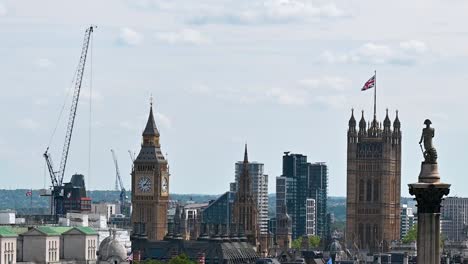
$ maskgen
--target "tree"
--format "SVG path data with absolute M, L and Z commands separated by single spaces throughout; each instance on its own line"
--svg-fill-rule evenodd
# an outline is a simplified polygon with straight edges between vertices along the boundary
M 309 239 L 309 243 L 310 247 L 315 248 L 319 246 L 321 240 L 319 236 L 317 236 L 313 235 L 315 236 L 310 236 Z
M 298 250 L 300 250 L 302 246 L 302 237 L 300 237 L 292 241 L 291 246 L 291 248 Z
M 403 243 L 408 244 L 417 240 L 417 224 L 415 224 L 408 232 L 402 240 Z
M 185 254 L 181 254 L 171 259 L 168 263 L 169 264 L 196 264 L 196 262 L 189 259 L 189 257 Z

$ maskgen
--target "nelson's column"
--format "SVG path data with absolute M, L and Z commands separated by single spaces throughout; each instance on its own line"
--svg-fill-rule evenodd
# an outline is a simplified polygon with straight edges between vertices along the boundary
M 430 127 L 431 121 L 427 118 L 424 123 L 427 127 L 423 129 L 419 144 L 424 143 L 424 150 L 423 152 L 424 160 L 421 165 L 421 170 L 418 179 L 418 183 L 409 184 L 409 193 L 416 196 L 418 219 L 417 248 L 417 264 L 436 264 L 440 263 L 440 212 L 442 197 L 449 194 L 450 184 L 440 182 L 440 176 L 438 170 L 437 157 L 437 153 L 432 143 L 432 139 L 434 136 L 434 128 Z
M 392 130 L 390 119 L 387 112 L 383 125 L 377 121 L 375 106 L 373 121 L 367 124 L 364 118 L 364 110 L 359 125 L 359 130 L 356 129 L 356 122 L 353 111 L 349 123 L 347 142 L 347 188 L 346 231 L 345 237 L 347 247 L 356 251 L 363 250 L 373 252 L 388 251 L 391 240 L 398 240 L 400 233 L 400 198 L 401 164 L 401 137 L 400 124 L 397 111 Z
M 155 122 L 153 114 L 152 103 L 151 105 L 148 120 L 145 128 L 142 134 L 142 140 L 141 149 L 133 164 L 132 177 L 132 211 L 131 222 L 133 230 L 132 235 L 132 240 L 134 243 L 140 239 L 147 239 L 150 241 L 162 240 L 167 232 L 167 215 L 169 187 L 169 177 L 168 164 L 161 151 L 160 141 L 160 135 Z

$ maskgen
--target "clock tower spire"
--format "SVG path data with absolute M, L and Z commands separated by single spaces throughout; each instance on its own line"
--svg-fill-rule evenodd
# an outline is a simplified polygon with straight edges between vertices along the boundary
M 131 220 L 133 230 L 132 239 L 142 238 L 146 238 L 151 241 L 162 240 L 167 232 L 167 216 L 169 185 L 169 180 L 168 163 L 162 153 L 160 143 L 160 134 L 157 128 L 153 113 L 153 104 L 151 101 L 149 116 L 145 127 L 142 134 L 142 140 L 141 149 L 137 157 L 134 162 L 132 173 L 132 205 L 133 207 Z

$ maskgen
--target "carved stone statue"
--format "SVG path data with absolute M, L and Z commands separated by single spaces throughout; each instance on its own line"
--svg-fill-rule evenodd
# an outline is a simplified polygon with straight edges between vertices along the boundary
M 423 155 L 425 160 L 424 163 L 429 164 L 436 164 L 437 162 L 437 154 L 436 150 L 433 145 L 432 140 L 434 136 L 434 128 L 433 128 L 429 126 L 433 123 L 428 119 L 427 119 L 423 122 L 426 126 L 422 131 L 421 139 L 420 139 L 419 143 L 422 149 L 421 143 L 424 142 L 424 146 Z

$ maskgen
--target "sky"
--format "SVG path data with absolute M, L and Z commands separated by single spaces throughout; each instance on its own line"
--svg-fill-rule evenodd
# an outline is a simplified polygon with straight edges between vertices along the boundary
M 329 169 L 329 196 L 344 196 L 346 192 L 346 133 L 352 107 L 358 115 L 364 109 L 366 121 L 372 117 L 373 91 L 360 92 L 363 83 L 377 71 L 377 109 L 379 121 L 383 121 L 387 107 L 392 122 L 398 109 L 403 133 L 402 158 L 402 196 L 409 196 L 407 183 L 417 182 L 422 156 L 418 143 L 424 119 L 431 119 L 436 130 L 434 143 L 439 155 L 439 170 L 443 181 L 452 184 L 450 195 L 468 196 L 468 181 L 464 164 L 468 161 L 467 82 L 468 56 L 467 1 L 453 0 L 376 1 L 372 0 L 191 0 L 134 0 L 68 1 L 0 0 L 0 121 L 0 188 L 42 188 L 51 185 L 42 155 L 48 146 L 55 165 L 59 165 L 71 100 L 72 82 L 80 54 L 85 29 L 91 24 L 97 25 L 89 52 L 65 176 L 67 182 L 75 172 L 85 174 L 88 189 L 114 189 L 115 169 L 110 149 L 115 149 L 125 187 L 130 188 L 131 160 L 128 151 L 138 153 L 152 95 L 163 153 L 167 153 L 171 173 L 170 193 L 220 194 L 229 189 L 229 182 L 234 181 L 234 164 L 243 158 L 244 143 L 248 143 L 250 160 L 265 163 L 265 173 L 269 175 L 269 192 L 275 192 L 275 178 L 281 175 L 282 154 L 286 151 L 307 155 L 310 162 L 327 162 Z

